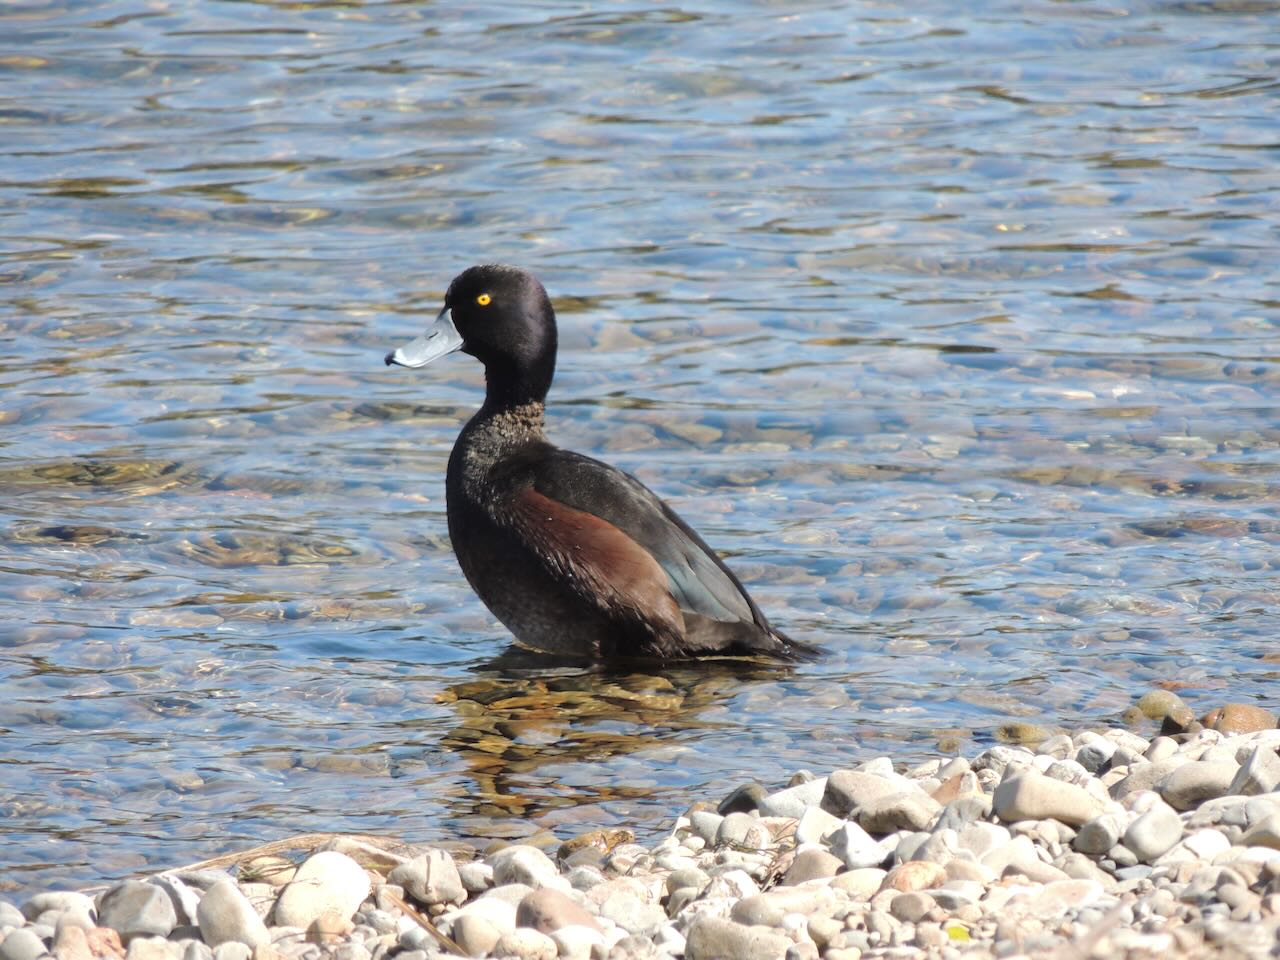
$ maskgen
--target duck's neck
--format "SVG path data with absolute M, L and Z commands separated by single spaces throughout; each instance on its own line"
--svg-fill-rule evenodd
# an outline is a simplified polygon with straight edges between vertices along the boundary
M 461 495 L 474 502 L 491 508 L 501 499 L 497 477 L 509 457 L 528 447 L 545 441 L 544 428 L 544 404 L 539 400 L 515 406 L 497 406 L 487 402 L 466 424 L 451 454 L 448 467 L 447 485 L 450 499 Z
M 494 402 L 492 397 L 486 397 L 485 403 L 468 424 L 467 430 L 477 442 L 483 439 L 487 445 L 508 449 L 544 439 L 545 417 L 545 408 L 543 400 L 528 400 L 522 403 L 511 404 Z

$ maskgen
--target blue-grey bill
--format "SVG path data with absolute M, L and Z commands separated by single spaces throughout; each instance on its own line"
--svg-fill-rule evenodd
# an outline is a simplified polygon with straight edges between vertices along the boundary
M 462 347 L 464 341 L 453 323 L 450 308 L 444 307 L 426 334 L 386 355 L 385 360 L 386 365 L 395 364 L 410 368 L 419 368 Z

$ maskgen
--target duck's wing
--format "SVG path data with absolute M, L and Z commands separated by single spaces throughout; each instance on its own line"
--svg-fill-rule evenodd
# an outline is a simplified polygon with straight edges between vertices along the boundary
M 801 659 L 818 653 L 816 649 L 793 641 L 772 627 L 732 572 L 690 526 L 636 478 L 595 459 L 548 446 L 513 466 L 527 478 L 518 498 L 522 510 L 541 511 L 546 520 L 539 524 L 521 524 L 544 538 L 543 549 L 551 547 L 561 575 L 576 578 L 581 594 L 615 603 L 678 631 L 678 650 L 662 649 L 662 655 L 759 654 Z M 559 538 L 555 545 L 544 542 L 549 535 Z M 667 649 L 674 637 L 658 642 Z

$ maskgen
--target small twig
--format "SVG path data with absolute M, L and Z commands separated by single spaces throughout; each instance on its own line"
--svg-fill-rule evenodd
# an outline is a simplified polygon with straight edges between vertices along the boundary
M 385 889 L 381 889 L 380 895 L 398 907 L 409 917 L 417 923 L 425 930 L 442 946 L 447 950 L 457 956 L 469 956 L 455 941 L 441 933 L 437 927 L 427 918 L 403 900 Z

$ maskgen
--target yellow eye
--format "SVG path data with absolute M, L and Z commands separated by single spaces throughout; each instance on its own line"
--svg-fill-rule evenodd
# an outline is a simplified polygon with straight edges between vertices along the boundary
M 490 304 L 492 299 L 490 295 L 486 293 L 481 293 L 476 299 L 476 303 L 481 306 L 486 306 Z

